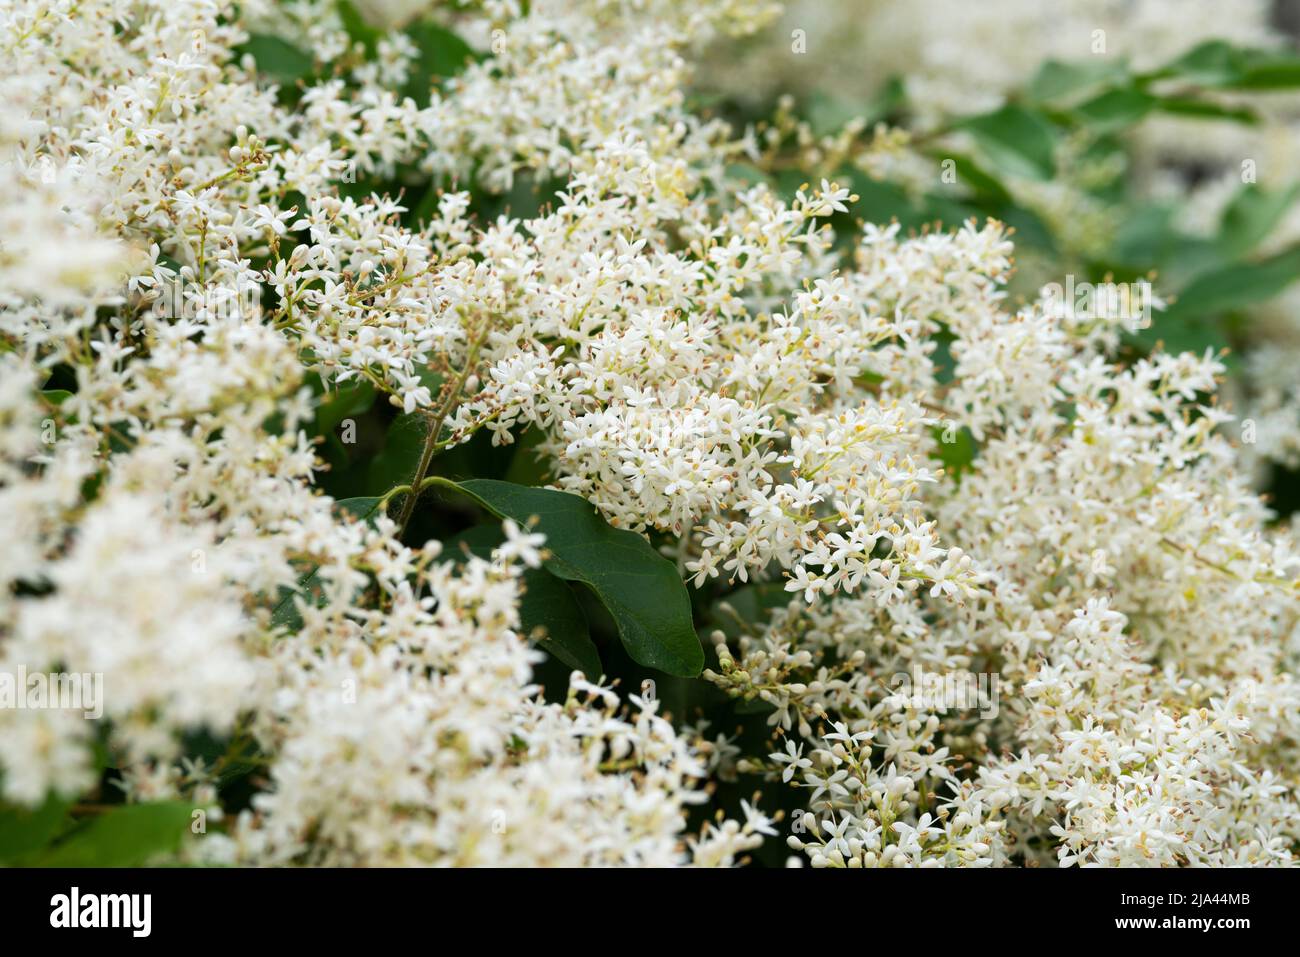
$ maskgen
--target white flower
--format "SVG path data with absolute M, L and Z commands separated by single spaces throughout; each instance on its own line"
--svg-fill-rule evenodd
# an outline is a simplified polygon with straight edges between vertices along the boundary
M 813 767 L 810 759 L 802 757 L 802 746 L 797 744 L 794 740 L 787 739 L 785 753 L 777 752 L 770 755 L 771 759 L 779 764 L 785 765 L 781 773 L 781 781 L 789 783 L 798 772 Z
M 517 560 L 529 567 L 540 567 L 542 560 L 541 549 L 545 541 L 545 534 L 522 531 L 511 519 L 505 519 L 502 526 L 507 540 L 498 547 L 498 552 L 504 560 Z

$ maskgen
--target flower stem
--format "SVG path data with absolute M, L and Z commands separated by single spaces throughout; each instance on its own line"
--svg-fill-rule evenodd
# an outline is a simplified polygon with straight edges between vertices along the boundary
M 445 421 L 459 397 L 474 365 L 483 337 L 479 336 L 470 344 L 463 369 L 432 417 L 430 428 L 426 436 L 419 463 L 410 484 L 410 490 L 406 496 L 399 516 L 397 538 L 401 538 L 404 534 L 413 512 L 435 453 L 439 447 L 438 439 Z

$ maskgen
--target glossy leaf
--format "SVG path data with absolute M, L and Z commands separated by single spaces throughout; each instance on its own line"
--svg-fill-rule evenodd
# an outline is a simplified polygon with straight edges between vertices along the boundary
M 580 496 L 553 490 L 522 486 L 495 480 L 478 479 L 455 483 L 442 479 L 439 484 L 461 490 L 495 515 L 525 524 L 536 518 L 538 530 L 546 535 L 546 570 L 560 578 L 588 585 L 614 617 L 621 639 L 630 656 L 640 664 L 683 677 L 697 676 L 703 668 L 703 651 L 694 628 L 689 595 L 675 566 L 656 552 L 640 534 L 613 528 Z

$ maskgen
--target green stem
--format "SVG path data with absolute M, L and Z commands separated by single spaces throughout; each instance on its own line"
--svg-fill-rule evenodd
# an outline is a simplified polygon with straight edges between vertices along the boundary
M 439 447 L 438 438 L 445 420 L 460 395 L 474 365 L 483 338 L 478 338 L 470 345 L 462 371 L 432 419 L 430 430 L 426 436 L 419 463 L 410 485 L 410 491 L 403 503 L 398 522 L 398 539 L 403 536 L 425 482 L 429 468 L 435 453 Z

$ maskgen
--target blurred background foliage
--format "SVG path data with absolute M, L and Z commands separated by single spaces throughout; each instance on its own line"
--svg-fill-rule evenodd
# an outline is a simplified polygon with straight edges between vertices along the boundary
M 801 182 L 823 177 L 851 186 L 861 199 L 836 225 L 851 242 L 856 220 L 899 223 L 905 231 L 953 227 L 968 218 L 995 217 L 1015 229 L 1017 272 L 1008 290 L 1013 304 L 1032 297 L 1047 283 L 1149 280 L 1168 306 L 1125 342 L 1128 358 L 1155 348 L 1221 353 L 1231 373 L 1222 397 L 1238 416 L 1235 435 L 1245 465 L 1283 518 L 1300 507 L 1300 179 L 1300 63 L 1296 50 L 1300 5 L 1294 0 L 1072 0 L 1058 5 L 1006 0 L 975 4 L 944 0 L 793 0 L 780 20 L 753 37 L 714 48 L 703 60 L 696 87 L 700 106 L 754 131 L 761 159 L 742 173 L 764 178 L 789 195 Z

